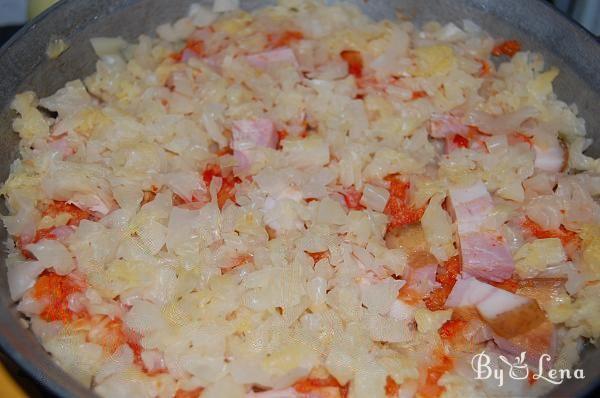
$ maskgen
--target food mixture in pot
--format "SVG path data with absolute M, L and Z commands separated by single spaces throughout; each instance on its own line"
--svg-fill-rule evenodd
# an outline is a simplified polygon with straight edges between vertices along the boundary
M 90 42 L 99 58 L 95 73 L 40 99 L 32 92 L 19 93 L 11 105 L 16 112 L 13 127 L 20 137 L 20 156 L 1 190 L 10 214 L 2 218 L 9 233 L 8 275 L 10 292 L 26 323 L 59 366 L 103 397 L 278 398 L 536 396 L 554 386 L 533 376 L 518 380 L 475 379 L 471 358 L 484 351 L 494 367 L 519 357 L 534 370 L 568 369 L 577 361 L 582 343 L 600 336 L 600 174 L 600 161 L 581 154 L 590 143 L 576 106 L 557 99 L 552 87 L 560 72 L 512 38 L 493 38 L 472 20 L 417 26 L 405 17 L 375 22 L 347 3 L 328 7 L 317 1 L 286 0 L 251 13 L 237 9 L 235 0 L 217 0 L 212 9 L 193 5 L 188 16 L 130 44 L 119 38 L 95 38 Z

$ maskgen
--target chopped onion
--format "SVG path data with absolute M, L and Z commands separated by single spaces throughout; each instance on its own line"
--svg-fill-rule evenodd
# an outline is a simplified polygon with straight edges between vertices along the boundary
M 123 49 L 127 46 L 126 41 L 120 37 L 95 37 L 90 39 L 91 44 L 96 54 L 100 57 L 117 54 Z

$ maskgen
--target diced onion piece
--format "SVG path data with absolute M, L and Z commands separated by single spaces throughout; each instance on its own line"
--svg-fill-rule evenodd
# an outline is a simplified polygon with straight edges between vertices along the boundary
M 95 37 L 90 39 L 91 44 L 96 54 L 100 57 L 117 54 L 124 48 L 128 45 L 125 40 L 120 37 Z

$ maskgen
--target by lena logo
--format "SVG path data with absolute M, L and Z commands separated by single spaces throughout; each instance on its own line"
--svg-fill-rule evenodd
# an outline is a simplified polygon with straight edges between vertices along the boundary
M 472 368 L 475 373 L 475 379 L 480 380 L 484 380 L 493 379 L 497 381 L 499 387 L 503 387 L 506 376 L 514 380 L 524 380 L 530 378 L 533 380 L 542 380 L 557 385 L 561 384 L 566 379 L 585 379 L 583 369 L 548 369 L 551 362 L 551 356 L 547 354 L 540 355 L 537 371 L 530 369 L 526 362 L 526 352 L 523 352 L 512 361 L 500 354 L 498 358 L 505 366 L 497 366 L 500 364 L 493 364 L 489 355 L 482 351 L 481 353 L 474 355 L 471 361 Z

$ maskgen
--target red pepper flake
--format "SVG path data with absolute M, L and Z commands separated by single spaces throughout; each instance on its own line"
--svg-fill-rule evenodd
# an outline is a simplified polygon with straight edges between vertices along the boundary
M 386 396 L 391 397 L 397 397 L 400 389 L 398 385 L 391 376 L 387 376 L 385 390 Z
M 340 193 L 344 196 L 344 200 L 348 209 L 355 210 L 362 210 L 366 208 L 359 203 L 363 195 L 361 191 L 356 190 L 354 186 L 352 186 Z
M 348 65 L 349 70 L 349 74 L 350 74 L 358 78 L 362 77 L 363 63 L 362 55 L 359 51 L 349 50 L 343 50 L 340 55 Z
M 384 179 L 390 182 L 390 197 L 383 212 L 391 218 L 387 229 L 419 222 L 426 208 L 416 208 L 408 203 L 408 189 L 410 188 L 410 184 L 401 180 L 395 176 L 389 176 Z
M 455 134 L 453 138 L 453 143 L 458 147 L 464 148 L 468 148 L 469 146 L 469 139 L 459 134 Z
M 413 90 L 411 99 L 414 100 L 428 96 L 427 95 L 427 93 L 425 91 L 421 90 L 418 91 L 414 91 Z
M 201 395 L 204 389 L 201 387 L 199 387 L 193 390 L 186 390 L 178 389 L 175 394 L 174 398 L 199 398 Z
M 581 243 L 581 239 L 576 232 L 567 230 L 562 224 L 558 230 L 545 230 L 539 225 L 532 220 L 526 217 L 522 224 L 525 229 L 529 230 L 532 235 L 539 239 L 550 238 L 557 238 L 561 240 L 563 246 L 574 245 L 577 247 L 579 247 Z
M 33 297 L 38 300 L 47 299 L 49 303 L 40 314 L 41 319 L 49 322 L 54 321 L 60 321 L 64 323 L 68 322 L 76 318 L 78 315 L 69 308 L 68 297 L 74 293 L 83 291 L 83 287 L 70 277 L 59 275 L 51 271 L 45 271 L 38 278 L 33 288 Z
M 512 57 L 521 50 L 521 44 L 516 40 L 508 40 L 501 43 L 494 47 L 492 51 L 492 55 L 497 56 L 506 55 Z
M 280 34 L 270 34 L 266 37 L 271 44 L 273 48 L 284 47 L 295 41 L 302 40 L 304 37 L 303 33 L 298 31 L 286 31 Z
M 445 303 L 461 271 L 461 264 L 459 256 L 454 256 L 439 266 L 436 275 L 436 281 L 441 284 L 441 287 L 434 289 L 424 301 L 428 309 L 433 311 L 440 310 L 445 308 Z

